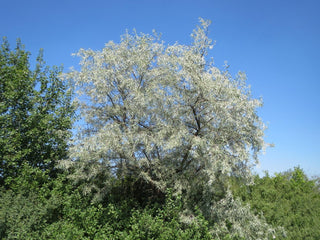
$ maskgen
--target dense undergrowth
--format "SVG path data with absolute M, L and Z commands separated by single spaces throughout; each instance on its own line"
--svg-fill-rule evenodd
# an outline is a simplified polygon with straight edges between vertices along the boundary
M 134 190 L 122 189 L 115 189 L 114 193 L 98 203 L 92 203 L 93 195 L 84 196 L 80 186 L 74 186 L 62 173 L 56 179 L 50 179 L 44 174 L 29 169 L 17 179 L 17 185 L 9 189 L 2 188 L 0 194 L 0 233 L 1 239 L 241 239 L 242 238 L 224 236 L 219 238 L 214 237 L 214 222 L 207 221 L 198 210 L 196 215 L 183 214 L 182 196 L 172 196 L 170 191 L 158 201 L 145 199 L 145 201 L 141 201 L 141 196 L 129 195 Z M 248 203 L 257 214 L 262 214 L 268 223 L 275 227 L 283 226 L 285 234 L 276 239 L 318 239 L 320 235 L 319 227 L 319 211 L 320 198 L 319 187 L 314 180 L 309 180 L 299 167 L 291 171 L 271 176 L 255 177 L 255 184 L 249 187 L 241 185 L 239 181 L 233 180 L 233 191 L 235 196 L 240 198 L 244 203 Z

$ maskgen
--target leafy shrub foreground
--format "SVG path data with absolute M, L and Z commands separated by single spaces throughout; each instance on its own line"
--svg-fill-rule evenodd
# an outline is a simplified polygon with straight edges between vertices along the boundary
M 181 205 L 179 199 L 174 200 L 169 194 L 164 205 L 156 204 L 143 208 L 139 207 L 136 202 L 124 200 L 118 203 L 94 204 L 90 203 L 89 197 L 85 197 L 78 191 L 70 186 L 66 186 L 56 180 L 54 186 L 45 186 L 33 192 L 28 192 L 24 191 L 16 192 L 2 189 L 1 194 L 0 229 L 1 239 L 212 239 L 207 222 L 200 214 L 190 223 L 183 222 L 180 217 Z
M 181 198 L 172 196 L 170 192 L 166 195 L 164 202 L 151 202 L 142 204 L 126 194 L 115 193 L 99 203 L 92 203 L 93 195 L 84 196 L 81 188 L 73 186 L 63 175 L 53 180 L 33 169 L 26 169 L 23 176 L 15 180 L 20 184 L 11 190 L 0 188 L 0 239 L 226 239 L 242 239 L 237 237 L 226 234 L 218 236 L 212 234 L 217 232 L 215 223 L 206 221 L 199 210 L 195 215 L 182 214 L 183 207 Z M 256 176 L 255 185 L 248 187 L 241 185 L 239 181 L 233 184 L 233 192 L 242 202 L 250 204 L 257 215 L 262 213 L 267 223 L 275 227 L 283 226 L 287 235 L 277 235 L 276 239 L 319 239 L 319 210 L 320 198 L 319 187 L 315 180 L 309 180 L 301 169 L 297 169 L 271 177 L 267 175 L 263 177 Z M 37 181 L 32 183 L 32 176 L 37 176 Z

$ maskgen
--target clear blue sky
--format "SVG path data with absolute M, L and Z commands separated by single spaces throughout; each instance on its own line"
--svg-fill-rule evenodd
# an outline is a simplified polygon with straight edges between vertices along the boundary
M 80 48 L 101 49 L 110 39 L 117 42 L 126 29 L 131 30 L 135 28 L 139 32 L 151 33 L 153 28 L 163 34 L 163 39 L 168 43 L 179 42 L 188 44 L 190 34 L 198 21 L 198 17 L 212 20 L 210 37 L 217 42 L 211 53 L 218 68 L 227 60 L 234 74 L 239 70 L 247 72 L 248 82 L 252 87 L 252 92 L 255 97 L 264 97 L 264 107 L 259 110 L 259 114 L 269 127 L 266 133 L 266 141 L 274 143 L 276 147 L 267 149 L 266 154 L 260 157 L 261 163 L 259 171 L 267 170 L 272 173 L 286 170 L 299 165 L 311 176 L 320 174 L 320 83 L 319 79 L 320 61 L 320 0 L 268 0 L 263 1 L 251 0 L 133 0 L 57 0 L 53 1 L 39 0 L 0 0 L 0 36 L 7 36 L 13 48 L 16 38 L 20 37 L 34 60 L 39 49 L 44 47 L 45 61 L 50 65 L 64 64 L 66 72 L 71 66 L 77 66 L 79 60 L 70 56 Z

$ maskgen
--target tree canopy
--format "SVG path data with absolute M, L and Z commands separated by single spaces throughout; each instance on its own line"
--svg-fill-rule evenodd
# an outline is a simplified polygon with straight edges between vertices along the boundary
M 8 185 L 15 178 L 19 175 L 23 167 L 28 167 L 37 168 L 42 171 L 47 171 L 53 176 L 56 171 L 56 162 L 67 156 L 67 142 L 70 136 L 69 130 L 71 129 L 74 115 L 74 108 L 71 102 L 71 92 L 67 90 L 69 86 L 58 77 L 63 69 L 56 67 L 50 68 L 45 66 L 42 49 L 37 59 L 35 70 L 31 70 L 29 60 L 30 53 L 26 51 L 18 39 L 15 50 L 11 50 L 8 41 L 4 38 L 0 48 L 0 154 L 0 183 Z

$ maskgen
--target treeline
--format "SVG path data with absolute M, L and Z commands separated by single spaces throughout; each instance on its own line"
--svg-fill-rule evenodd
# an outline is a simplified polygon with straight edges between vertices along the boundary
M 320 229 L 316 226 L 319 226 L 320 222 L 319 216 L 320 212 L 319 204 L 320 198 L 320 191 L 319 178 L 310 179 L 301 168 L 297 167 L 293 169 L 271 176 L 267 173 L 261 178 L 258 174 L 254 178 L 254 184 L 250 186 L 243 185 L 235 179 L 232 179 L 232 190 L 235 196 L 240 198 L 243 202 L 248 203 L 257 214 L 262 214 L 266 221 L 273 226 L 282 226 L 285 231 L 285 239 L 319 239 L 320 235 Z
M 242 125 L 235 125 L 231 120 L 233 112 L 228 110 L 229 119 L 219 118 L 219 122 L 208 124 L 213 119 L 207 118 L 211 104 L 217 104 L 217 99 L 232 99 L 230 106 L 240 105 L 235 111 L 235 121 L 242 121 L 238 114 L 241 110 L 244 118 L 252 114 L 239 99 L 247 100 L 228 74 L 214 72 L 215 88 L 220 87 L 218 97 L 210 102 L 204 89 L 210 87 L 207 83 L 192 82 L 170 85 L 180 69 L 199 68 L 177 74 L 185 81 L 208 73 L 201 59 L 211 45 L 206 35 L 207 22 L 202 21 L 202 25 L 193 34 L 195 43 L 188 49 L 177 46 L 168 52 L 150 42 L 154 40 L 145 35 L 126 36 L 118 47 L 110 43 L 104 54 L 91 51 L 78 53 L 83 57 L 81 73 L 70 73 L 74 81 L 95 78 L 106 80 L 112 75 L 114 79 L 107 85 L 95 83 L 98 87 L 93 89 L 89 82 L 79 84 L 88 90 L 87 94 L 93 93 L 92 104 L 85 102 L 81 114 L 87 114 L 88 127 L 79 133 L 80 137 L 73 139 L 71 132 L 78 110 L 72 100 L 74 96 L 71 84 L 61 76 L 62 68 L 46 66 L 40 50 L 35 69 L 31 70 L 29 60 L 30 54 L 18 40 L 15 50 L 11 49 L 6 39 L 2 41 L 0 53 L 0 239 L 252 239 L 320 239 L 320 192 L 318 180 L 308 178 L 302 169 L 298 168 L 271 176 L 250 176 L 241 158 L 246 153 L 235 148 L 243 145 L 236 138 L 244 142 L 244 147 L 253 139 L 252 145 L 260 150 L 259 140 L 261 135 L 257 128 L 255 116 L 251 124 L 247 118 L 245 124 L 250 125 L 257 135 L 246 138 L 236 134 L 238 127 L 241 134 L 250 134 Z M 139 87 L 122 84 L 120 79 L 131 78 L 139 82 Z M 206 152 L 208 143 L 221 146 L 217 152 Z M 185 117 L 170 115 L 166 119 L 169 110 L 180 111 L 180 105 Z M 110 129 L 117 129 L 112 133 L 123 133 L 124 138 L 110 139 Z M 212 156 L 222 159 L 219 166 L 207 161 Z M 99 68 L 95 64 L 102 59 L 111 63 Z M 160 124 L 173 124 L 173 130 L 168 126 L 164 129 L 156 127 Z M 156 85 L 150 73 L 162 80 Z M 90 72 L 96 69 L 107 69 L 105 75 L 101 72 Z M 97 141 L 108 142 L 107 148 L 102 144 L 94 145 Z M 190 144 L 188 135 L 199 142 Z M 137 113 L 133 113 L 132 103 L 137 105 Z M 215 105 L 213 109 L 219 114 L 220 105 Z M 226 109 L 225 100 L 221 101 L 221 109 Z M 129 69 L 135 70 L 126 75 L 120 75 Z M 177 91 L 178 101 L 171 101 Z M 143 115 L 155 111 L 157 116 Z M 101 102 L 107 98 L 109 103 L 105 105 Z M 173 147 L 164 144 L 172 141 Z M 152 72 L 149 68 L 160 66 Z M 184 125 L 190 130 L 180 130 Z M 135 95 L 146 102 L 139 102 Z M 175 66 L 173 61 L 179 62 L 179 67 Z M 158 92 L 150 92 L 154 86 Z M 130 98 L 130 92 L 134 91 L 134 97 Z M 241 159 L 235 162 L 234 155 Z M 109 112 L 102 112 L 104 106 Z M 132 130 L 136 135 L 127 134 Z M 183 139 L 176 142 L 174 137 Z M 133 61 L 136 65 L 128 67 Z M 201 87 L 196 91 L 193 86 Z M 111 59 L 111 55 L 118 59 Z M 148 65 L 147 60 L 153 63 Z

